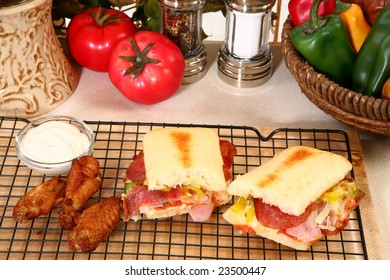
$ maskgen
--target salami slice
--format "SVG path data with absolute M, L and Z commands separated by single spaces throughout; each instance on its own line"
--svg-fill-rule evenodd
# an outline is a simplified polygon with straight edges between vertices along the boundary
M 134 182 L 143 183 L 146 179 L 146 175 L 145 168 L 143 151 L 141 151 L 141 152 L 133 157 L 133 160 L 129 166 L 126 172 L 125 182 L 126 181 L 130 181 Z
M 224 140 L 220 140 L 220 147 L 221 153 L 223 160 L 223 168 L 225 180 L 228 181 L 232 178 L 231 168 L 233 163 L 234 158 L 237 153 L 237 149 L 236 148 L 233 144 L 228 141 Z
M 312 203 L 306 208 L 305 212 L 298 216 L 287 214 L 283 212 L 276 206 L 265 203 L 263 201 L 261 198 L 253 198 L 255 210 L 257 220 L 265 226 L 276 229 L 281 229 L 292 228 L 301 224 L 305 222 L 308 217 L 312 212 L 320 207 L 320 204 L 316 202 Z
M 173 189 L 169 191 L 157 190 L 149 191 L 146 185 L 141 185 L 132 188 L 129 192 L 124 198 L 125 199 L 123 213 L 124 211 L 124 217 L 131 217 L 137 213 L 141 207 L 145 206 L 153 208 L 163 208 L 168 206 L 177 205 L 179 201 L 181 204 L 181 197 L 187 194 L 184 189 L 179 187 Z

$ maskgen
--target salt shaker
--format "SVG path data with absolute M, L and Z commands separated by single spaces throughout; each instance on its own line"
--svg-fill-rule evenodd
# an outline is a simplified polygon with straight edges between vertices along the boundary
M 276 0 L 225 0 L 226 10 L 226 27 L 225 40 L 218 54 L 218 76 L 227 83 L 233 86 L 245 88 L 258 86 L 268 81 L 272 74 L 272 55 L 268 41 L 271 22 L 271 10 Z
M 193 83 L 201 79 L 205 75 L 206 71 L 207 58 L 206 57 L 206 50 L 201 37 L 202 15 L 202 10 L 205 4 L 205 0 L 183 0 L 179 1 L 175 0 L 159 0 L 159 4 L 161 8 L 161 33 L 171 39 L 180 49 L 184 56 L 186 65 L 183 80 L 183 84 L 188 84 Z

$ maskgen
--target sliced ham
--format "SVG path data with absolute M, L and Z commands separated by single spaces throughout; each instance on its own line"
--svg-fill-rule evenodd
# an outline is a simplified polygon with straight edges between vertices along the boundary
M 301 240 L 309 244 L 323 237 L 323 234 L 321 230 L 314 220 L 317 215 L 317 211 L 313 211 L 309 216 L 306 221 L 297 226 L 290 228 L 284 230 L 284 233 L 299 240 Z
M 210 217 L 214 209 L 214 205 L 211 203 L 208 204 L 200 205 L 193 206 L 189 211 L 189 213 L 194 222 L 203 222 L 207 221 Z

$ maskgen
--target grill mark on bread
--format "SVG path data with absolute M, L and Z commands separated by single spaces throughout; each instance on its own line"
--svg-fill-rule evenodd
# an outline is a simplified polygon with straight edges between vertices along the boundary
M 171 135 L 178 149 L 181 153 L 180 154 L 180 159 L 182 163 L 185 168 L 191 166 L 190 147 L 191 138 L 191 134 L 187 132 L 172 132 Z
M 272 182 L 277 180 L 279 176 L 277 174 L 281 171 L 286 168 L 291 168 L 298 163 L 303 161 L 306 159 L 311 157 L 313 153 L 312 152 L 305 149 L 298 149 L 288 157 L 287 157 L 277 170 L 276 169 L 274 173 L 268 175 L 257 183 L 258 188 L 262 188 L 268 185 Z
M 287 158 L 282 166 L 291 167 L 298 163 L 303 161 L 308 158 L 312 156 L 313 153 L 312 152 L 307 150 L 308 149 L 298 149 Z
M 268 174 L 268 175 L 257 183 L 257 185 L 259 188 L 263 188 L 264 187 L 268 184 L 270 184 L 270 182 L 276 181 L 278 177 L 276 174 Z

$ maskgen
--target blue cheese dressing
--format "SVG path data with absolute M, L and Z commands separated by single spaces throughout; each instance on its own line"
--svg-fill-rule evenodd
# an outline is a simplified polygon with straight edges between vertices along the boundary
M 49 121 L 38 126 L 30 130 L 25 136 L 21 142 L 20 148 L 22 153 L 26 156 L 36 161 L 47 163 L 57 163 L 71 160 L 79 156 L 87 150 L 90 144 L 90 142 L 87 135 L 82 132 L 76 127 L 70 123 L 57 121 Z

